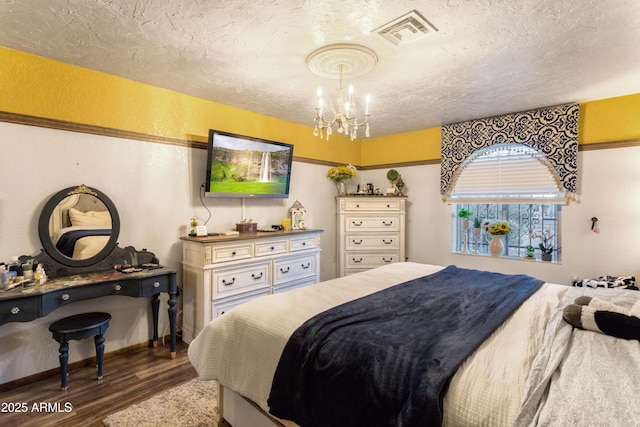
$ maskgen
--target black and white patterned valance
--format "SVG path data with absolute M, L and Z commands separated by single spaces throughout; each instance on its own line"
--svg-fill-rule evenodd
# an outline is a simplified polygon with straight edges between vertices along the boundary
M 446 198 L 451 192 L 455 184 L 454 177 L 460 166 L 467 158 L 479 150 L 498 144 L 521 144 L 531 147 L 544 156 L 548 165 L 554 169 L 553 173 L 558 179 L 568 198 L 575 198 L 577 186 L 577 167 L 579 104 L 576 103 L 505 115 L 444 125 L 442 129 L 441 188 L 441 194 Z

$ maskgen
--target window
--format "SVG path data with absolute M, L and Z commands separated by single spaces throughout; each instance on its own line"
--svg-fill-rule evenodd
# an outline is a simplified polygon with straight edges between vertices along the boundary
M 452 249 L 454 253 L 489 254 L 489 244 L 491 236 L 481 228 L 478 232 L 474 230 L 474 226 L 487 220 L 492 222 L 505 220 L 512 226 L 512 230 L 504 239 L 504 257 L 526 258 L 529 246 L 533 247 L 534 256 L 537 260 L 542 258 L 542 251 L 540 247 L 544 236 L 546 246 L 553 249 L 551 253 L 551 261 L 560 263 L 561 249 L 559 235 L 561 205 L 551 204 L 512 204 L 490 203 L 469 203 L 467 204 L 452 204 L 452 212 L 454 220 L 452 224 Z M 464 228 L 464 221 L 458 217 L 458 212 L 463 208 L 471 212 L 467 229 Z

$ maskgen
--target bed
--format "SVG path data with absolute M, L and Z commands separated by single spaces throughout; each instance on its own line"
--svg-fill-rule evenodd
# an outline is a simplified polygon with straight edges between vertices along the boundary
M 562 309 L 581 295 L 597 296 L 629 309 L 640 297 L 640 293 L 631 290 L 578 288 L 543 282 L 528 297 L 457 366 L 453 374 L 444 384 L 440 402 L 442 426 L 607 425 L 634 425 L 640 418 L 640 407 L 637 403 L 640 384 L 640 343 L 573 328 L 562 319 Z M 283 353 L 291 339 L 303 325 L 336 307 L 377 295 L 399 285 L 441 272 L 446 267 L 408 262 L 387 265 L 376 269 L 253 300 L 234 309 L 215 319 L 194 339 L 189 348 L 189 358 L 203 380 L 215 380 L 219 382 L 218 409 L 220 426 L 227 422 L 236 427 L 248 427 L 282 425 L 295 427 L 296 422 L 270 414 L 269 400 Z M 384 422 L 379 425 L 404 425 Z M 385 403 L 368 402 L 371 406 Z

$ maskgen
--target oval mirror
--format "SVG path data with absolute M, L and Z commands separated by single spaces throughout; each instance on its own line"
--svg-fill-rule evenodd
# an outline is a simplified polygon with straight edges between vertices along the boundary
M 116 245 L 120 228 L 119 216 L 114 204 L 103 192 L 83 185 L 77 187 L 69 187 L 55 194 L 46 204 L 39 218 L 38 229 L 40 240 L 46 253 L 57 262 L 70 267 L 83 267 L 90 266 L 100 261 L 110 254 Z

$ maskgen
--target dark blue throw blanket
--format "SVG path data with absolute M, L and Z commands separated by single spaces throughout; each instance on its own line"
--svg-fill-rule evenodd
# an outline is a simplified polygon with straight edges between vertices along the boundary
M 111 227 L 106 229 L 94 229 L 72 230 L 64 233 L 60 238 L 56 244 L 56 248 L 66 256 L 69 257 L 73 257 L 74 248 L 77 241 L 78 240 L 84 237 L 95 236 L 109 236 L 111 233 Z
M 541 285 L 542 281 L 526 275 L 507 275 L 450 266 L 434 274 L 409 281 L 341 305 L 314 316 L 296 330 L 285 346 L 274 377 L 268 402 L 271 414 L 295 422 L 304 427 L 363 426 L 439 426 L 442 422 L 442 401 L 449 381 L 460 364 Z

